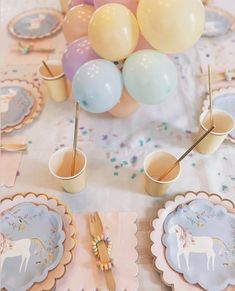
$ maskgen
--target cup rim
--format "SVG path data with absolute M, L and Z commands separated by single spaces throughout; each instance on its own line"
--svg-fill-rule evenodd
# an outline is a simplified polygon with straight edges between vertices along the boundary
M 229 113 L 223 110 L 219 109 L 213 109 L 214 112 L 219 112 L 224 114 L 228 116 L 233 122 L 233 126 L 230 130 L 220 133 L 212 131 L 211 132 L 210 134 L 217 136 L 221 136 L 226 135 L 230 133 L 231 133 L 231 130 L 232 132 L 235 126 L 235 122 L 233 116 Z M 202 123 L 203 117 L 204 119 L 207 114 L 208 114 L 209 110 L 208 108 L 207 110 L 203 111 L 200 116 L 199 120 L 201 128 L 205 131 L 209 130 L 205 127 Z
M 178 173 L 176 177 L 170 180 L 166 181 L 160 181 L 155 179 L 148 174 L 146 167 L 147 159 L 151 157 L 151 155 L 158 153 L 163 153 L 167 154 L 172 157 L 173 157 L 177 160 L 176 156 L 175 156 L 172 154 L 166 151 L 165 151 L 158 150 L 154 151 L 150 153 L 145 157 L 144 162 L 144 172 L 147 177 L 152 181 L 156 183 L 163 184 L 169 184 L 173 182 L 178 179 L 181 173 L 181 166 L 179 162 L 179 169 Z
M 38 73 L 40 77 L 44 80 L 52 81 L 55 80 L 59 79 L 65 76 L 65 73 L 63 72 L 59 75 L 52 77 L 47 77 L 41 74 L 40 70 L 43 66 L 41 63 L 38 68 Z M 52 59 L 53 60 L 47 60 L 47 64 L 58 65 L 60 65 L 62 68 L 62 64 L 60 60 L 56 60 Z
M 54 152 L 51 156 L 49 160 L 48 165 L 49 170 L 52 175 L 60 180 L 72 180 L 80 176 L 85 170 L 87 166 L 87 157 L 85 153 L 81 150 L 77 148 L 77 152 L 80 152 L 83 156 L 85 160 L 84 165 L 80 172 L 79 172 L 73 176 L 66 177 L 58 176 L 52 169 L 51 162 L 52 164 L 53 158 L 57 155 L 63 152 L 65 152 L 69 150 L 73 150 L 73 148 L 69 147 L 65 147 L 63 148 L 58 150 Z

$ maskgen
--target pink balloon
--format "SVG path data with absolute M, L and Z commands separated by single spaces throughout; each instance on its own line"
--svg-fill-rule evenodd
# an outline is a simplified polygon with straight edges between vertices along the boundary
M 69 10 L 74 7 L 81 4 L 84 4 L 84 0 L 70 0 L 68 4 L 68 8 Z
M 142 50 L 145 49 L 153 49 L 151 45 L 147 42 L 143 35 L 141 35 L 140 34 L 139 41 L 135 50 L 136 51 Z
M 103 5 L 111 3 L 118 3 L 123 5 L 130 9 L 135 15 L 136 13 L 137 5 L 137 1 L 135 0 L 94 0 L 95 9 L 96 8 L 97 8 Z
M 90 42 L 87 36 L 80 38 L 69 44 L 63 55 L 62 60 L 62 64 L 65 74 L 69 80 L 72 80 L 75 74 L 80 67 L 85 63 L 91 60 L 98 59 L 100 58 L 94 51 L 91 47 Z

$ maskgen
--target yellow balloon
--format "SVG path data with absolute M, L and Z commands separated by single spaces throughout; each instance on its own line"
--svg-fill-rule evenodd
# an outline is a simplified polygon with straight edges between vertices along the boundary
M 139 37 L 139 30 L 137 21 L 135 17 L 131 11 L 123 5 L 115 3 L 111 3 L 100 7 L 96 10 L 91 19 L 89 24 L 88 31 L 88 36 L 92 47 L 98 55 L 105 59 L 112 61 L 117 61 L 122 60 L 129 56 L 134 50 L 137 45 Z
M 88 32 L 88 25 L 92 15 L 94 13 L 95 9 L 93 6 L 89 5 L 82 4 L 77 6 L 76 6 L 69 10 L 64 19 L 63 27 L 63 31 L 65 38 L 66 39 L 68 43 L 70 43 L 79 38 L 83 36 L 86 36 Z
M 137 17 L 141 32 L 153 48 L 165 53 L 176 53 L 181 52 L 193 46 L 197 42 L 204 30 L 205 18 L 205 10 L 201 0 L 140 0 L 137 10 Z

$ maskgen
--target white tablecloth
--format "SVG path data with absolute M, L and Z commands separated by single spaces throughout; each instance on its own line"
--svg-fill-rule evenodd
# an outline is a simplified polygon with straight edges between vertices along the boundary
M 156 216 L 156 210 L 168 199 L 178 193 L 182 193 L 190 190 L 197 191 L 201 190 L 218 193 L 224 197 L 235 200 L 235 146 L 229 142 L 225 142 L 214 156 L 204 156 L 195 152 L 182 162 L 182 173 L 178 180 L 163 198 L 153 198 L 145 194 L 143 183 L 143 159 L 147 154 L 155 149 L 163 149 L 179 156 L 193 143 L 206 88 L 199 81 L 197 76 L 200 72 L 200 63 L 206 59 L 222 64 L 226 61 L 235 65 L 235 33 L 228 38 L 213 40 L 201 39 L 197 45 L 183 54 L 178 55 L 173 58 L 177 66 L 179 77 L 179 86 L 174 96 L 155 106 L 143 106 L 132 116 L 125 119 L 114 119 L 109 114 L 93 115 L 82 112 L 80 118 L 80 132 L 79 147 L 87 154 L 89 174 L 87 188 L 81 193 L 74 195 L 64 193 L 57 181 L 50 174 L 48 168 L 48 161 L 52 153 L 60 147 L 72 145 L 73 129 L 74 101 L 71 99 L 64 103 L 57 104 L 48 99 L 39 118 L 29 126 L 17 132 L 11 134 L 16 135 L 26 135 L 28 140 L 28 152 L 24 154 L 15 186 L 9 189 L 0 187 L 0 198 L 19 192 L 43 192 L 57 197 L 68 204 L 71 211 L 78 213 L 92 211 L 136 211 L 139 218 L 149 221 Z M 12 17 L 21 11 L 35 7 L 50 7 L 59 8 L 59 1 L 53 0 L 0 0 L 1 33 L 0 40 L 0 50 L 1 79 L 22 77 L 31 80 L 33 73 L 37 71 L 35 66 L 3 66 L 10 38 L 6 30 L 6 24 Z M 160 277 L 151 263 L 146 263 L 139 266 L 139 274 L 140 290 L 169 290 L 161 282 Z M 235 5 L 234 0 L 217 0 L 215 4 L 219 5 L 235 14 Z M 64 42 L 61 34 L 55 37 L 59 43 Z M 146 252 L 149 252 L 149 241 L 146 236 Z M 52 58 L 59 56 L 61 52 L 57 52 Z

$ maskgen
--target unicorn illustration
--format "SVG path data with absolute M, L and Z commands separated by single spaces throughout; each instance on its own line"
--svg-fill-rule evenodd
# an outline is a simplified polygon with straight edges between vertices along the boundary
M 29 238 L 17 240 L 10 240 L 0 233 L 0 273 L 1 273 L 5 260 L 9 258 L 17 257 L 21 257 L 21 263 L 20 265 L 19 272 L 21 272 L 24 265 L 24 272 L 26 272 L 29 260 L 31 255 L 30 250 L 31 245 L 32 243 L 36 243 L 41 249 L 45 250 L 45 247 L 40 239 L 36 238 Z
M 0 111 L 1 113 L 6 112 L 7 112 L 9 108 L 9 104 L 13 97 L 14 98 L 16 96 L 17 92 L 16 90 L 10 88 L 9 90 L 8 88 L 8 93 L 6 93 L 2 95 L 0 95 Z
M 35 18 L 26 19 L 25 18 L 24 23 L 28 24 L 27 29 L 31 31 L 34 30 L 38 30 L 41 26 L 42 21 L 45 20 L 46 16 L 47 15 L 41 14 L 40 14 Z
M 215 238 L 207 236 L 194 236 L 190 233 L 184 230 L 184 228 L 177 224 L 172 226 L 169 230 L 170 235 L 171 234 L 176 234 L 177 242 L 177 263 L 179 268 L 181 269 L 180 258 L 181 255 L 183 255 L 186 263 L 187 268 L 189 271 L 189 259 L 190 253 L 198 253 L 205 254 L 207 258 L 207 271 L 211 270 L 210 269 L 210 261 L 212 266 L 212 271 L 214 271 L 214 269 L 216 254 L 214 250 L 214 243 L 216 243 L 220 245 L 220 249 L 219 254 L 221 254 L 223 249 L 224 252 L 227 252 L 228 248 L 226 246 L 223 241 L 218 238 Z

